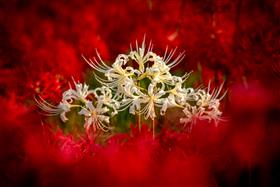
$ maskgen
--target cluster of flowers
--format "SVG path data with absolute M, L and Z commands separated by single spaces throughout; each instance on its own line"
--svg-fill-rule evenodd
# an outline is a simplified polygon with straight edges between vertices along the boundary
M 177 65 L 184 57 L 184 53 L 180 53 L 173 61 L 172 59 L 177 49 L 169 51 L 167 47 L 163 58 L 152 51 L 153 45 L 150 43 L 146 50 L 144 38 L 142 45 L 139 47 L 136 41 L 136 50 L 131 49 L 129 54 L 119 54 L 112 66 L 108 66 L 101 58 L 97 51 L 98 59 L 88 60 L 84 58 L 89 65 L 96 71 L 94 75 L 96 79 L 102 86 L 91 90 L 88 85 L 75 82 L 75 89 L 71 88 L 63 93 L 62 100 L 59 105 L 55 106 L 50 104 L 41 98 L 36 99 L 39 106 L 50 115 L 60 115 L 62 121 L 67 121 L 66 113 L 73 108 L 80 108 L 79 114 L 85 116 L 85 122 L 84 126 L 88 131 L 91 126 L 94 131 L 99 130 L 107 132 L 112 128 L 110 125 L 110 118 L 119 112 L 128 109 L 129 113 L 140 116 L 142 115 L 147 119 L 154 120 L 157 116 L 157 108 L 161 116 L 165 114 L 168 108 L 176 107 L 181 108 L 185 116 L 180 119 L 180 123 L 189 124 L 195 123 L 197 119 L 213 121 L 216 123 L 221 120 L 220 101 L 224 97 L 220 95 L 223 86 L 210 92 L 210 83 L 207 89 L 199 88 L 200 89 L 186 88 L 183 85 L 190 73 L 187 73 L 182 76 L 175 76 L 170 73 L 170 69 Z

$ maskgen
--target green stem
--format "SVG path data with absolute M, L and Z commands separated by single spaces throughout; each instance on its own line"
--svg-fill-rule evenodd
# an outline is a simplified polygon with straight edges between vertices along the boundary
M 156 120 L 152 119 L 152 125 L 153 135 L 153 139 L 155 139 L 155 121 Z
M 139 112 L 138 117 L 138 122 L 139 132 L 141 132 L 141 114 Z

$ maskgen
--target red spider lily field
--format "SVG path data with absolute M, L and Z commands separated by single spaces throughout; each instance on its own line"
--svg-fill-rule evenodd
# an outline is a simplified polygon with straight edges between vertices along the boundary
M 280 0 L 197 0 L 142 0 L 120 1 L 83 0 L 59 1 L 12 0 L 0 2 L 0 187 L 25 186 L 53 187 L 66 186 L 151 186 L 230 187 L 276 187 L 280 186 Z M 201 109 L 202 104 L 194 104 L 199 98 L 210 99 L 210 104 Z M 89 94 L 83 97 L 82 104 L 72 100 L 82 97 L 75 88 Z M 141 69 L 144 57 L 143 53 L 148 53 L 145 73 Z M 191 102 L 187 103 L 182 102 L 188 93 L 193 94 Z M 116 79 L 116 69 L 123 73 L 124 78 Z M 101 79 L 100 72 L 105 74 L 108 80 Z M 103 100 L 106 94 L 114 101 Z M 111 117 L 105 116 L 108 112 L 116 114 Z M 134 70 L 136 61 L 139 65 L 139 70 Z M 169 69 L 167 73 L 159 74 L 165 68 Z M 97 92 L 104 93 L 104 97 L 98 97 Z M 121 90 L 121 85 L 125 94 L 116 94 Z M 180 103 L 176 98 L 180 91 Z M 133 80 L 140 81 L 134 86 Z M 97 102 L 87 102 L 96 98 Z M 133 99 L 129 100 L 128 91 Z M 157 87 L 159 80 L 161 87 Z

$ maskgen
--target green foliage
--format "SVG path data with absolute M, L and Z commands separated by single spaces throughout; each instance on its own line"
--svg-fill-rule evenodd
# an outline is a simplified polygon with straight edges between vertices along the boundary
M 125 110 L 120 112 L 115 116 L 111 118 L 111 126 L 113 126 L 115 132 L 128 132 L 130 130 L 130 126 L 131 124 L 135 124 L 136 117 L 129 113 L 128 109 Z

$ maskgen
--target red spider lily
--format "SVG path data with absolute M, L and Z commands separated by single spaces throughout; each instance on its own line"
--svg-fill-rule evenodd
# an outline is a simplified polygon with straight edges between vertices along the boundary
M 29 80 L 28 84 L 27 82 L 27 87 L 30 91 L 30 95 L 28 95 L 24 98 L 31 98 L 37 95 L 41 95 L 39 96 L 46 100 L 51 100 L 55 102 L 58 102 L 61 98 L 63 88 L 65 88 L 68 86 L 62 76 L 58 75 L 54 75 L 50 73 L 41 73 L 36 81 L 32 80 Z

